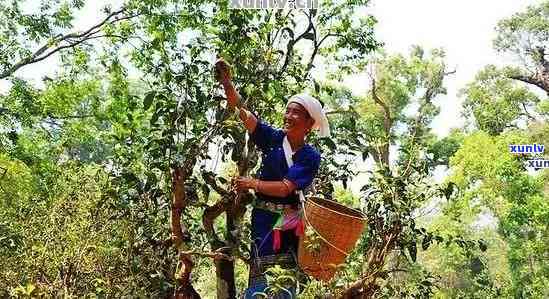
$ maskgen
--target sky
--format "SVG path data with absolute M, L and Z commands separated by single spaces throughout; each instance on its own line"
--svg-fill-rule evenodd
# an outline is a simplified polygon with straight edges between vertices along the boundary
M 434 102 L 441 106 L 441 114 L 434 120 L 433 129 L 438 136 L 444 136 L 448 134 L 451 128 L 463 126 L 464 121 L 460 116 L 462 99 L 458 97 L 458 91 L 475 78 L 475 74 L 484 66 L 488 64 L 505 65 L 513 62 L 493 50 L 492 41 L 495 37 L 495 27 L 498 21 L 524 9 L 528 6 L 543 2 L 539 0 L 417 0 L 413 1 L 399 0 L 373 0 L 371 7 L 364 12 L 375 16 L 378 21 L 374 32 L 379 40 L 385 43 L 385 50 L 390 53 L 408 53 L 411 46 L 416 44 L 428 49 L 442 47 L 447 53 L 447 65 L 450 70 L 456 70 L 455 74 L 447 77 L 446 84 L 448 94 L 440 97 Z M 368 84 L 364 84 L 366 76 L 355 76 L 346 81 L 355 93 L 363 93 Z
M 441 47 L 446 51 L 448 68 L 457 72 L 446 79 L 447 94 L 438 97 L 434 102 L 441 107 L 440 113 L 434 120 L 432 126 L 434 133 L 441 137 L 446 136 L 452 128 L 462 127 L 465 122 L 461 115 L 463 98 L 458 97 L 459 90 L 474 79 L 477 72 L 487 64 L 504 65 L 514 62 L 493 50 L 492 43 L 496 35 L 495 28 L 498 21 L 523 10 L 528 6 L 538 4 L 542 0 L 417 0 L 413 1 L 397 0 L 373 0 L 371 6 L 363 12 L 375 16 L 378 21 L 375 30 L 376 38 L 384 43 L 384 50 L 391 54 L 399 53 L 404 54 L 408 53 L 412 45 L 421 45 L 425 50 Z M 357 94 L 364 93 L 368 87 L 366 75 L 355 75 L 344 81 Z M 483 212 L 474 224 L 478 227 L 493 226 L 496 219 L 489 213 Z M 357 194 L 368 175 L 359 174 L 351 184 L 351 190 Z M 434 173 L 434 182 L 441 183 L 448 174 L 446 167 L 437 167 Z M 434 208 L 429 214 L 436 214 L 438 202 L 434 200 L 426 209 Z M 361 166 L 367 169 L 371 167 L 371 160 Z
M 496 35 L 495 28 L 498 21 L 523 10 L 528 6 L 538 4 L 541 0 L 417 0 L 413 1 L 397 0 L 373 0 L 370 7 L 359 13 L 374 15 L 378 21 L 375 28 L 375 33 L 378 40 L 384 42 L 384 50 L 390 54 L 407 54 L 413 45 L 420 45 L 425 49 L 442 48 L 446 51 L 448 68 L 457 72 L 445 79 L 448 94 L 437 97 L 433 103 L 440 106 L 440 113 L 434 120 L 432 126 L 434 133 L 441 137 L 448 135 L 451 129 L 463 127 L 465 121 L 461 115 L 463 98 L 458 97 L 459 90 L 474 79 L 477 72 L 487 64 L 504 65 L 514 62 L 493 50 L 492 42 Z M 354 75 L 344 81 L 355 94 L 363 94 L 368 88 L 368 78 L 364 75 Z M 360 173 L 351 184 L 351 190 L 357 194 L 368 175 Z M 441 183 L 447 175 L 447 169 L 439 166 L 434 173 L 434 180 Z M 359 169 L 371 169 L 373 161 L 359 164 Z M 397 150 L 393 147 L 392 152 Z
M 74 31 L 80 31 L 85 30 L 98 23 L 101 21 L 104 15 L 100 10 L 106 5 L 112 5 L 114 9 L 120 7 L 118 3 L 122 1 L 110 0 L 91 0 L 87 1 L 82 11 L 76 15 L 73 24 Z M 32 82 L 37 86 L 42 86 L 41 78 L 46 75 L 50 75 L 54 74 L 59 62 L 59 56 L 56 54 L 40 62 L 23 67 L 16 72 L 15 76 L 26 79 Z M 24 13 L 36 13 L 36 9 L 38 0 L 26 0 L 22 7 Z M 4 93 L 9 90 L 10 84 L 8 80 L 0 80 L 0 93 Z

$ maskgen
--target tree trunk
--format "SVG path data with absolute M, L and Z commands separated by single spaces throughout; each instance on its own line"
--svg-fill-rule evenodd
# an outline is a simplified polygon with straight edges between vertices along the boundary
M 223 299 L 236 298 L 235 274 L 234 273 L 235 264 L 235 260 L 230 260 L 220 259 L 215 261 L 217 281 L 217 299 Z
M 185 181 L 187 178 L 186 167 L 176 167 L 173 172 L 172 177 L 172 193 L 171 220 L 171 228 L 173 244 L 177 250 L 181 268 L 176 270 L 176 279 L 178 284 L 172 298 L 181 299 L 199 299 L 200 297 L 190 282 L 190 275 L 193 267 L 193 263 L 190 255 L 182 252 L 188 249 L 187 243 L 190 238 L 184 226 L 181 221 L 182 214 L 188 203 L 186 197 L 184 185 Z M 187 161 L 186 165 L 193 161 Z

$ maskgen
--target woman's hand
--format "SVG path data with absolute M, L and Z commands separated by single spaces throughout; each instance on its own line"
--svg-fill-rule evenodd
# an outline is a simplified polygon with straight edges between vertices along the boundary
M 281 181 L 261 181 L 257 179 L 243 177 L 234 178 L 232 183 L 234 187 L 238 191 L 245 191 L 249 189 L 253 189 L 256 193 L 260 193 L 265 195 L 277 197 L 286 197 L 290 195 L 297 187 L 294 183 L 290 181 L 285 179 Z
M 216 62 L 215 67 L 215 77 L 218 82 L 224 84 L 230 81 L 232 76 L 231 75 L 231 68 L 229 64 L 221 58 Z
M 250 134 L 255 130 L 257 123 L 256 117 L 241 106 L 240 99 L 241 98 L 239 94 L 233 85 L 231 81 L 231 66 L 221 58 L 215 63 L 215 72 L 216 80 L 222 84 L 227 98 L 228 107 L 231 109 L 235 109 L 236 106 L 240 109 L 239 114 L 240 118 L 243 122 L 246 128 Z
M 257 190 L 258 182 L 258 180 L 256 179 L 245 177 L 239 177 L 235 179 L 233 183 L 237 190 L 238 191 L 244 191 L 250 189 L 252 189 Z

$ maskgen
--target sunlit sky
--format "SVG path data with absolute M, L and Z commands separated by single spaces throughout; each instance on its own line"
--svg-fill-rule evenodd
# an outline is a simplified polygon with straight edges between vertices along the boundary
M 492 41 L 495 37 L 495 27 L 498 21 L 542 1 L 538 0 L 420 0 L 413 1 L 395 0 L 374 0 L 370 11 L 379 21 L 375 31 L 379 39 L 385 43 L 385 49 L 391 53 L 407 53 L 412 45 L 417 44 L 427 49 L 442 47 L 447 52 L 447 65 L 452 70 L 456 69 L 456 73 L 447 77 L 446 84 L 448 91 L 447 95 L 439 97 L 436 102 L 441 106 L 441 114 L 434 120 L 433 129 L 438 136 L 445 136 L 451 128 L 460 126 L 464 123 L 460 116 L 462 99 L 457 96 L 458 91 L 474 78 L 475 74 L 484 66 L 488 64 L 502 65 L 513 62 L 493 50 Z M 354 91 L 362 92 L 365 85 L 358 82 L 353 82 Z

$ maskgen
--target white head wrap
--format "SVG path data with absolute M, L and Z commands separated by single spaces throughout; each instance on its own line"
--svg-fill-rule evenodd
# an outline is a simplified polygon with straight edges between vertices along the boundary
M 322 106 L 318 100 L 307 94 L 298 94 L 291 97 L 288 102 L 287 107 L 291 102 L 297 103 L 303 106 L 314 120 L 313 129 L 319 129 L 319 137 L 330 137 L 330 130 L 328 120 Z

